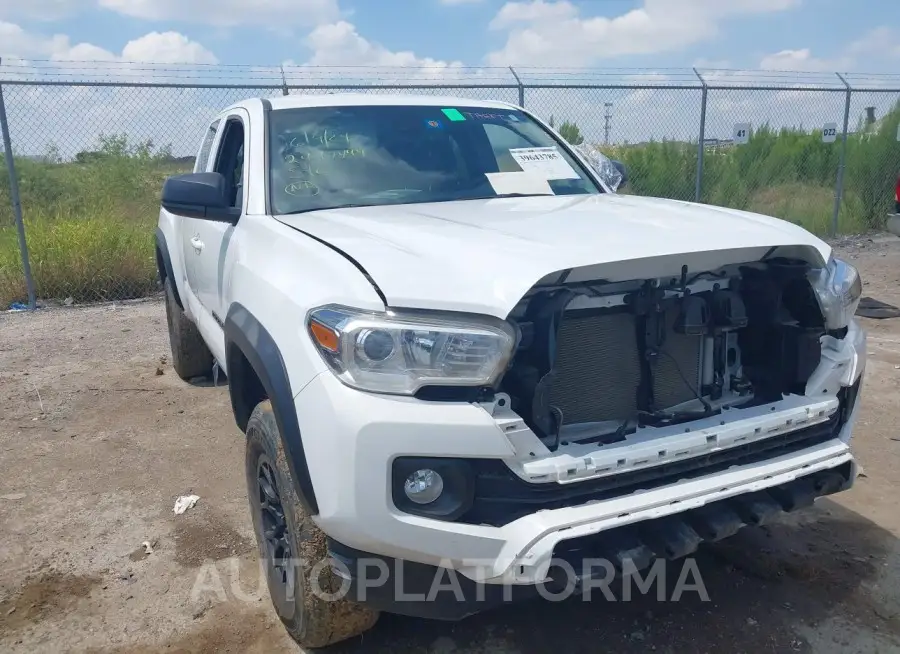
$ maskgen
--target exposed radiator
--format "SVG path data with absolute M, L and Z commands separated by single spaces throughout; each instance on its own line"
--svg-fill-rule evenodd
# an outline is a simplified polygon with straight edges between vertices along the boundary
M 560 327 L 556 362 L 557 378 L 550 390 L 550 403 L 562 410 L 564 424 L 618 420 L 635 416 L 637 409 L 637 389 L 640 378 L 640 365 L 635 333 L 635 317 L 627 312 L 595 315 L 566 315 Z M 654 372 L 654 395 L 658 409 L 668 408 L 696 397 L 677 372 L 675 361 L 685 377 L 696 389 L 700 386 L 702 371 L 702 337 L 678 335 L 672 329 L 677 312 L 669 311 L 666 317 L 667 328 L 664 349 L 673 357 L 659 356 Z

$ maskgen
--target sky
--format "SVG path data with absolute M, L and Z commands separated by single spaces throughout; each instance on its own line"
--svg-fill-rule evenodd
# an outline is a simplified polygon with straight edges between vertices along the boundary
M 71 62 L 105 62 L 110 80 L 129 72 L 140 77 L 145 63 L 189 65 L 224 76 L 238 74 L 229 65 L 256 66 L 240 70 L 277 82 L 279 66 L 286 65 L 293 83 L 319 69 L 326 78 L 335 68 L 294 68 L 308 65 L 353 67 L 354 75 L 390 81 L 407 75 L 385 67 L 418 67 L 430 79 L 451 82 L 473 74 L 470 67 L 495 67 L 473 73 L 511 83 L 506 67 L 515 66 L 528 79 L 561 80 L 566 73 L 533 70 L 588 67 L 600 72 L 616 70 L 622 79 L 663 83 L 681 80 L 694 66 L 711 70 L 706 79 L 725 83 L 741 77 L 732 69 L 751 69 L 798 84 L 816 74 L 836 87 L 832 91 L 710 92 L 706 137 L 729 138 L 735 122 L 807 127 L 842 121 L 844 95 L 833 71 L 881 74 L 878 84 L 900 87 L 900 0 L 407 0 L 0 0 L 0 77 L 41 64 L 45 72 L 76 65 Z M 69 154 L 95 143 L 100 133 L 120 132 L 173 144 L 178 153 L 190 152 L 214 112 L 252 92 L 199 90 L 9 87 L 6 93 L 15 149 L 31 153 L 45 151 L 51 144 Z M 525 105 L 546 117 L 576 121 L 590 140 L 605 137 L 604 102 L 613 103 L 610 143 L 637 142 L 660 138 L 697 139 L 700 90 L 588 90 L 528 90 Z M 855 122 L 869 104 L 883 112 L 900 94 L 854 94 L 851 119 Z M 515 89 L 463 91 L 459 94 L 517 101 Z
M 334 65 L 599 66 L 654 68 L 695 66 L 812 71 L 833 70 L 884 73 L 900 71 L 900 2 L 893 0 L 572 0 L 127 0 L 0 0 L 0 56 L 28 59 L 130 61 L 172 63 L 277 65 L 282 63 Z

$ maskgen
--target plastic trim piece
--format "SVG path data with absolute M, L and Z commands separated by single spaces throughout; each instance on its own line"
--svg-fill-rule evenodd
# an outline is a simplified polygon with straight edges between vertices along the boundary
M 173 270 L 170 256 L 165 236 L 161 228 L 157 227 L 155 234 L 156 246 L 158 254 L 157 265 L 160 283 L 164 282 L 165 278 L 171 278 L 173 282 L 172 286 L 175 300 L 180 309 L 184 309 L 183 304 L 178 291 L 176 280 L 173 274 Z
M 298 496 L 307 511 L 312 515 L 318 514 L 318 507 L 303 444 L 293 399 L 294 395 L 291 389 L 283 358 L 273 338 L 261 323 L 241 303 L 233 303 L 230 308 L 224 322 L 225 348 L 228 365 L 232 406 L 236 419 L 239 414 L 239 394 L 235 392 L 235 377 L 233 373 L 232 360 L 235 348 L 245 357 L 260 381 L 271 403 L 287 457 L 288 463 Z M 238 424 L 242 430 L 246 426 Z

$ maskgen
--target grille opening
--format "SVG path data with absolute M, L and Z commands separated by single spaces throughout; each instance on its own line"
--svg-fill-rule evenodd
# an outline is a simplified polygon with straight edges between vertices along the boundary
M 616 283 L 595 282 L 533 290 L 510 315 L 522 335 L 511 365 L 498 387 L 510 396 L 512 408 L 551 451 L 573 443 L 605 445 L 625 441 L 641 427 L 677 425 L 718 414 L 731 408 L 776 402 L 786 394 L 802 394 L 805 383 L 819 362 L 823 324 L 806 272 L 810 264 L 797 260 L 773 258 L 763 263 L 735 264 L 713 271 L 690 271 L 684 265 L 681 277 Z

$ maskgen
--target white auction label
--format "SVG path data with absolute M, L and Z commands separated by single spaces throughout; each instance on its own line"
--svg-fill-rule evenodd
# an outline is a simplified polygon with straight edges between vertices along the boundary
M 748 123 L 738 123 L 734 125 L 733 136 L 733 142 L 736 144 L 748 144 L 751 125 Z
M 509 150 L 511 156 L 517 162 L 524 172 L 528 172 L 538 174 L 547 180 L 580 179 L 579 175 L 555 147 L 538 147 L 534 148 L 517 148 Z
M 822 141 L 826 143 L 832 143 L 836 141 L 837 135 L 837 123 L 827 123 L 823 126 L 822 135 Z

